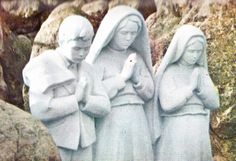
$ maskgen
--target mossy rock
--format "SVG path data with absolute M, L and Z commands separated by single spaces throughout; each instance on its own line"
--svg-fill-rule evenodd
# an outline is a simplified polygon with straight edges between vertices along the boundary
M 14 160 L 21 161 L 60 161 L 60 156 L 56 146 L 46 127 L 38 120 L 34 118 L 29 114 L 21 110 L 15 106 L 0 100 L 0 152 L 0 160 L 5 161 L 10 161 Z

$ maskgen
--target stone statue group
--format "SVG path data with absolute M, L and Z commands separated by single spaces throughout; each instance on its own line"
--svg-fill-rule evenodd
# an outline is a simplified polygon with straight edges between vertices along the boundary
M 196 27 L 189 25 L 184 25 L 177 30 L 156 73 L 153 73 L 150 48 L 148 34 L 144 19 L 138 11 L 128 6 L 117 6 L 109 11 L 102 21 L 95 37 L 92 25 L 86 18 L 76 15 L 69 16 L 61 23 L 58 34 L 58 48 L 54 50 L 49 50 L 30 60 L 23 70 L 24 83 L 29 87 L 30 110 L 33 116 L 41 120 L 48 129 L 58 147 L 62 161 L 185 161 L 213 161 L 209 133 L 209 111 L 219 107 L 219 99 L 217 91 L 209 75 L 207 64 L 206 39 L 202 31 Z

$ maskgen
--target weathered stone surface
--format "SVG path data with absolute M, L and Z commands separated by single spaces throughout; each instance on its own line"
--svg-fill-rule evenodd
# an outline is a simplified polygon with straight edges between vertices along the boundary
M 46 129 L 41 122 L 35 119 L 29 114 L 12 105 L 0 100 L 0 160 L 3 161 L 31 161 L 35 160 L 40 161 L 60 161 L 59 153 L 57 152 L 57 148 L 52 140 L 51 136 L 49 134 Z
M 143 15 L 145 19 L 150 15 L 155 12 L 156 12 L 156 8 L 154 0 L 140 0 L 140 3 L 138 9 L 142 14 Z
M 13 34 L 2 19 L 0 19 L 0 37 L 1 43 L 0 41 L 1 46 L 0 55 L 2 69 L 3 71 L 1 76 L 0 94 L 3 90 L 3 94 L 7 97 L 2 97 L 3 99 L 16 105 L 20 107 L 22 107 L 23 103 L 22 96 L 22 77 L 21 73 L 24 66 L 28 60 L 31 50 L 31 42 L 26 36 L 20 35 L 22 36 L 17 36 Z
M 66 1 L 62 0 L 1 0 L 0 3 L 0 13 L 2 17 L 4 17 L 6 22 L 12 31 L 19 33 L 24 33 L 24 34 L 33 32 L 38 31 L 42 23 L 47 17 L 52 10 L 53 8 Z M 84 4 L 84 0 L 67 0 L 73 2 L 74 2 L 80 5 Z
M 143 14 L 144 18 L 148 17 L 150 14 L 156 11 L 156 8 L 154 0 L 112 0 L 110 1 L 109 2 L 109 9 L 115 7 L 113 6 L 122 5 L 127 5 L 137 9 Z
M 0 64 L 0 99 L 5 100 L 7 100 L 8 92 L 7 85 L 4 78 L 2 66 Z
M 11 15 L 23 18 L 28 18 L 37 14 L 45 10 L 46 9 L 53 8 L 62 3 L 66 1 L 64 0 L 22 0 L 1 0 L 0 5 L 2 9 Z M 82 4 L 85 2 L 82 0 L 67 0 L 69 1 L 78 3 Z
M 212 14 L 208 21 L 204 22 L 203 28 L 205 29 L 210 41 L 209 46 L 209 69 L 211 72 L 212 78 L 217 85 L 220 93 L 221 105 L 222 109 L 217 112 L 213 114 L 212 128 L 215 135 L 214 141 L 215 145 L 220 144 L 220 147 L 215 146 L 214 149 L 216 154 L 223 156 L 228 160 L 236 160 L 236 98 L 236 61 L 236 30 L 235 21 L 236 9 L 236 5 L 219 7 L 216 6 L 214 7 L 215 11 L 219 13 L 219 15 Z
M 137 9 L 139 6 L 140 1 L 138 0 L 113 0 L 109 1 L 109 9 L 114 7 L 118 5 L 127 5 Z
M 162 57 L 163 57 L 163 55 L 166 51 L 173 35 L 176 28 L 176 27 L 180 21 L 180 17 L 176 17 L 172 14 L 164 14 L 160 16 L 159 16 L 155 13 L 154 13 L 148 17 L 146 21 L 148 27 L 150 39 L 151 48 L 152 52 L 152 58 L 153 64 L 155 64 L 159 65 Z
M 85 4 L 85 5 L 82 6 L 81 10 L 87 14 L 88 14 L 88 17 L 90 21 L 93 25 L 95 33 L 96 33 L 97 30 L 100 24 L 100 23 L 107 12 L 108 10 L 108 1 L 102 0 L 97 0 L 90 2 Z
M 220 96 L 221 108 L 218 110 L 212 113 L 211 128 L 211 137 L 213 148 L 214 159 L 217 161 L 221 161 L 236 160 L 236 117 L 236 98 L 235 100 L 236 92 L 236 52 L 236 28 L 235 24 L 236 6 L 232 1 L 228 1 L 225 5 L 222 0 L 221 3 L 211 3 L 207 14 L 203 15 L 198 13 L 206 7 L 204 3 L 203 9 L 198 3 L 198 8 L 179 8 L 179 14 L 169 11 L 165 12 L 164 9 L 160 12 L 154 14 L 147 18 L 147 22 L 150 34 L 153 58 L 154 58 L 153 63 L 158 65 L 169 44 L 176 29 L 182 24 L 189 23 L 199 27 L 203 30 L 206 35 L 208 44 L 208 55 L 209 71 L 214 83 L 219 90 Z
M 1 6 L 4 10 L 12 15 L 17 16 L 23 17 L 26 18 L 36 14 L 39 10 L 41 3 L 39 0 L 26 0 L 22 1 L 16 0 L 1 0 L 0 5 L 1 3 Z
M 7 100 L 8 91 L 6 82 L 5 82 L 3 70 L 2 65 L 0 65 L 0 99 L 5 100 Z M 4 46 L 3 35 L 3 30 L 1 24 L 0 26 L 0 52 L 1 54 L 4 50 Z
M 98 0 L 88 3 L 86 3 L 86 4 L 82 6 L 81 10 L 89 15 L 91 15 L 95 14 L 99 12 L 101 12 L 101 13 L 106 11 L 107 9 L 108 11 L 108 2 L 103 0 Z

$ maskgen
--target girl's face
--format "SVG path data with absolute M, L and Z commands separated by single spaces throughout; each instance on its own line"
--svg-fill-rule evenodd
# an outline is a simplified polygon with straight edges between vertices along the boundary
M 133 43 L 135 39 L 138 34 L 138 27 L 137 23 L 136 23 L 132 21 L 127 21 L 125 25 L 119 29 L 120 24 L 118 27 L 119 30 L 115 33 L 113 38 L 112 39 L 110 43 L 111 47 L 118 50 L 125 50 Z
M 183 55 L 181 59 L 181 63 L 182 62 L 187 65 L 194 65 L 199 59 L 203 52 L 203 44 L 199 41 L 190 41 L 187 46 Z

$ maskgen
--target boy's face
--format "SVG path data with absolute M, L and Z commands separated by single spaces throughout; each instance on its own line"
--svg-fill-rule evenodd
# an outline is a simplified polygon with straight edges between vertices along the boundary
M 64 55 L 65 55 L 67 59 L 70 59 L 68 60 L 74 63 L 80 63 L 84 60 L 87 55 L 89 51 L 89 49 L 91 45 L 91 41 L 92 40 L 84 41 L 80 39 L 78 40 L 71 40 L 67 42 L 64 45 L 63 43 L 63 47 L 65 51 Z

